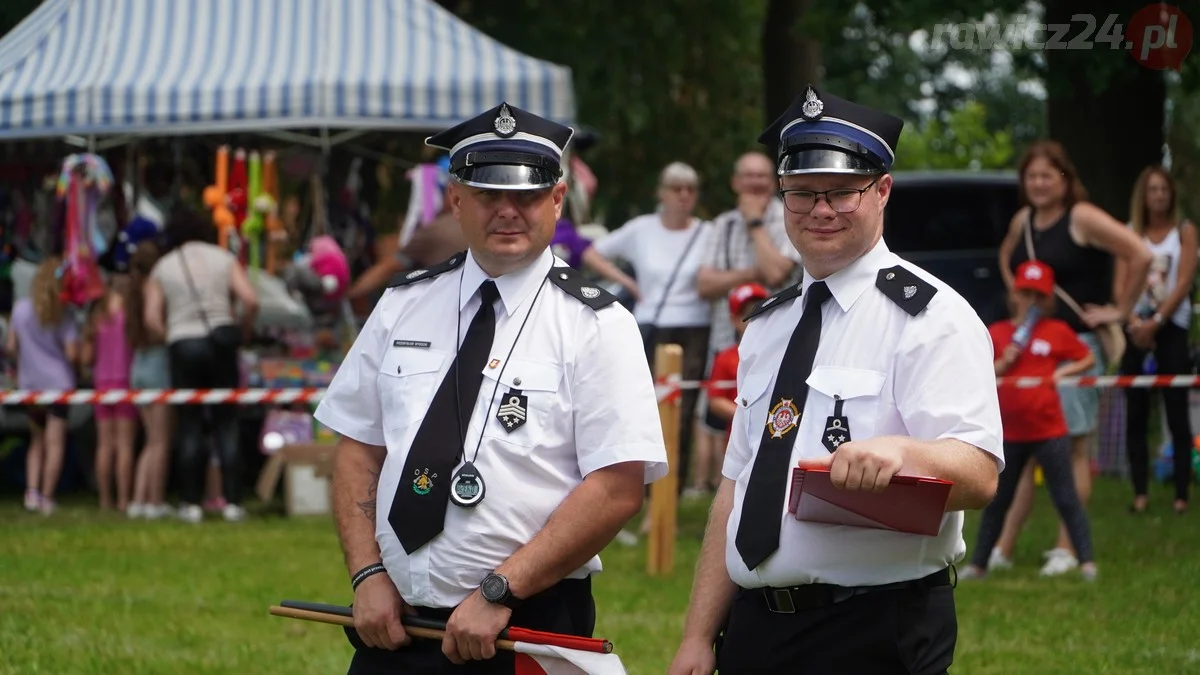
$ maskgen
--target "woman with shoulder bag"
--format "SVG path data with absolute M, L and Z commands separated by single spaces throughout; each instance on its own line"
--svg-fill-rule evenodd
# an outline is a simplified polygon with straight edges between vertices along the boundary
M 246 273 L 232 253 L 215 245 L 215 229 L 206 218 L 183 207 L 172 212 L 165 229 L 174 249 L 159 260 L 145 286 L 145 321 L 150 333 L 166 337 L 172 386 L 179 389 L 237 388 L 239 381 L 238 349 L 244 336 L 250 336 L 258 308 L 258 297 Z M 237 412 L 235 404 L 215 405 L 183 405 L 177 410 L 178 462 L 181 490 L 180 519 L 197 523 L 204 517 L 201 505 L 210 448 L 217 448 L 225 500 L 224 518 L 229 521 L 243 520 L 239 467 Z M 234 301 L 241 305 L 241 326 L 237 325 Z
M 1126 345 L 1121 328 L 1130 316 L 1143 285 L 1152 254 L 1133 232 L 1100 208 L 1087 201 L 1087 193 L 1072 162 L 1062 145 L 1052 140 L 1040 140 L 1028 147 L 1019 164 L 1021 207 L 1013 217 L 999 251 L 999 268 L 1007 286 L 1012 289 L 1015 269 L 1026 260 L 1040 260 L 1055 270 L 1057 284 L 1054 290 L 1059 301 L 1056 317 L 1066 322 L 1095 355 L 1097 365 L 1083 375 L 1101 375 L 1105 364 L 1118 364 Z M 1085 508 L 1090 497 L 1092 447 L 1099 421 L 1100 394 L 1096 388 L 1062 387 L 1058 392 L 1069 433 L 1076 489 Z M 1033 494 L 1032 464 L 1027 464 L 988 569 L 1002 569 L 1011 565 L 1012 551 L 1020 531 L 1032 508 Z M 1063 574 L 1079 565 L 1065 527 L 1060 523 L 1057 545 L 1047 553 L 1043 576 Z M 1122 261 L 1130 273 L 1124 288 L 1113 290 L 1114 261 Z

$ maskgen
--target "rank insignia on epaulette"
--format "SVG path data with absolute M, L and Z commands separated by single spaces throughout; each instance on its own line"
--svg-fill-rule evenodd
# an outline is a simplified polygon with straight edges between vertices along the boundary
M 901 265 L 879 270 L 875 285 L 890 299 L 910 315 L 915 316 L 925 309 L 936 293 L 938 289 Z
M 400 273 L 389 282 L 388 287 L 393 288 L 405 286 L 425 279 L 429 279 L 461 266 L 466 258 L 466 251 L 456 254 L 447 260 L 431 267 L 418 269 Z
M 784 289 L 773 295 L 761 301 L 746 317 L 747 322 L 768 311 L 784 304 L 788 301 L 800 296 L 802 292 L 802 283 L 797 283 Z
M 598 310 L 616 302 L 618 298 L 614 295 L 594 285 L 573 268 L 564 266 L 552 266 L 547 276 L 555 285 L 593 309 Z

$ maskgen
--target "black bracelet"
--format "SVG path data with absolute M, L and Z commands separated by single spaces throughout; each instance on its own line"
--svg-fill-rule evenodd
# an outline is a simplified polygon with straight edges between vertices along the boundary
M 359 585 L 367 578 L 374 575 L 382 572 L 386 572 L 386 569 L 382 563 L 374 563 L 362 569 L 353 575 L 352 580 L 352 590 L 356 590 Z

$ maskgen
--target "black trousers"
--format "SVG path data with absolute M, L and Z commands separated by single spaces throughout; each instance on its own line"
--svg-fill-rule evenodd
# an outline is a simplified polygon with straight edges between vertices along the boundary
M 479 661 L 469 661 L 461 666 L 453 664 L 442 654 L 442 641 L 416 638 L 407 646 L 393 651 L 368 647 L 363 643 L 353 628 L 345 628 L 345 633 L 356 650 L 347 675 L 439 675 L 513 675 L 515 666 L 514 652 L 498 649 L 495 658 Z M 591 579 L 568 579 L 527 600 L 513 612 L 510 625 L 524 628 L 592 638 L 595 627 L 595 607 L 591 589 Z M 447 620 L 453 609 L 417 607 L 417 614 L 423 618 Z
M 738 589 L 724 632 L 717 645 L 718 672 L 722 675 L 775 673 L 793 675 L 930 675 L 945 674 L 952 662 L 957 636 L 957 622 L 951 585 L 873 591 L 832 604 L 786 613 L 771 612 L 761 589 Z
M 1189 388 L 1170 387 L 1160 389 L 1172 444 L 1173 452 L 1175 498 L 1187 501 L 1192 471 L 1191 457 L 1192 437 L 1189 414 Z M 1146 495 L 1148 491 L 1149 454 L 1148 443 L 1149 413 L 1151 390 L 1137 387 L 1124 390 L 1126 402 L 1126 441 L 1131 477 L 1135 495 Z M 1154 351 L 1158 375 L 1188 374 L 1192 372 L 1187 330 L 1168 322 L 1158 330 Z M 1147 352 L 1137 348 L 1130 343 L 1125 351 L 1121 368 L 1122 374 L 1139 375 Z
M 178 451 L 177 469 L 180 483 L 180 500 L 189 504 L 201 504 L 203 497 L 207 469 L 213 447 L 218 452 L 224 497 L 229 504 L 240 505 L 242 495 L 238 447 L 237 404 L 217 404 L 213 405 L 183 405 L 176 408 L 176 447 Z M 172 386 L 179 389 L 237 388 L 239 381 L 237 348 L 223 348 L 208 338 L 180 339 L 170 344 L 168 349 Z

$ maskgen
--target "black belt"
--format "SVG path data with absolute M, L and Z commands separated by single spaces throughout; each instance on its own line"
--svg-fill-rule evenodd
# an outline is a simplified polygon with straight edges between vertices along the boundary
M 927 589 L 951 584 L 950 568 L 945 568 L 921 579 L 897 582 L 879 585 L 851 587 L 820 583 L 783 588 L 740 589 L 741 593 L 760 593 L 770 611 L 776 613 L 791 614 L 799 611 L 827 606 L 842 602 L 856 596 L 878 592 L 912 589 Z

